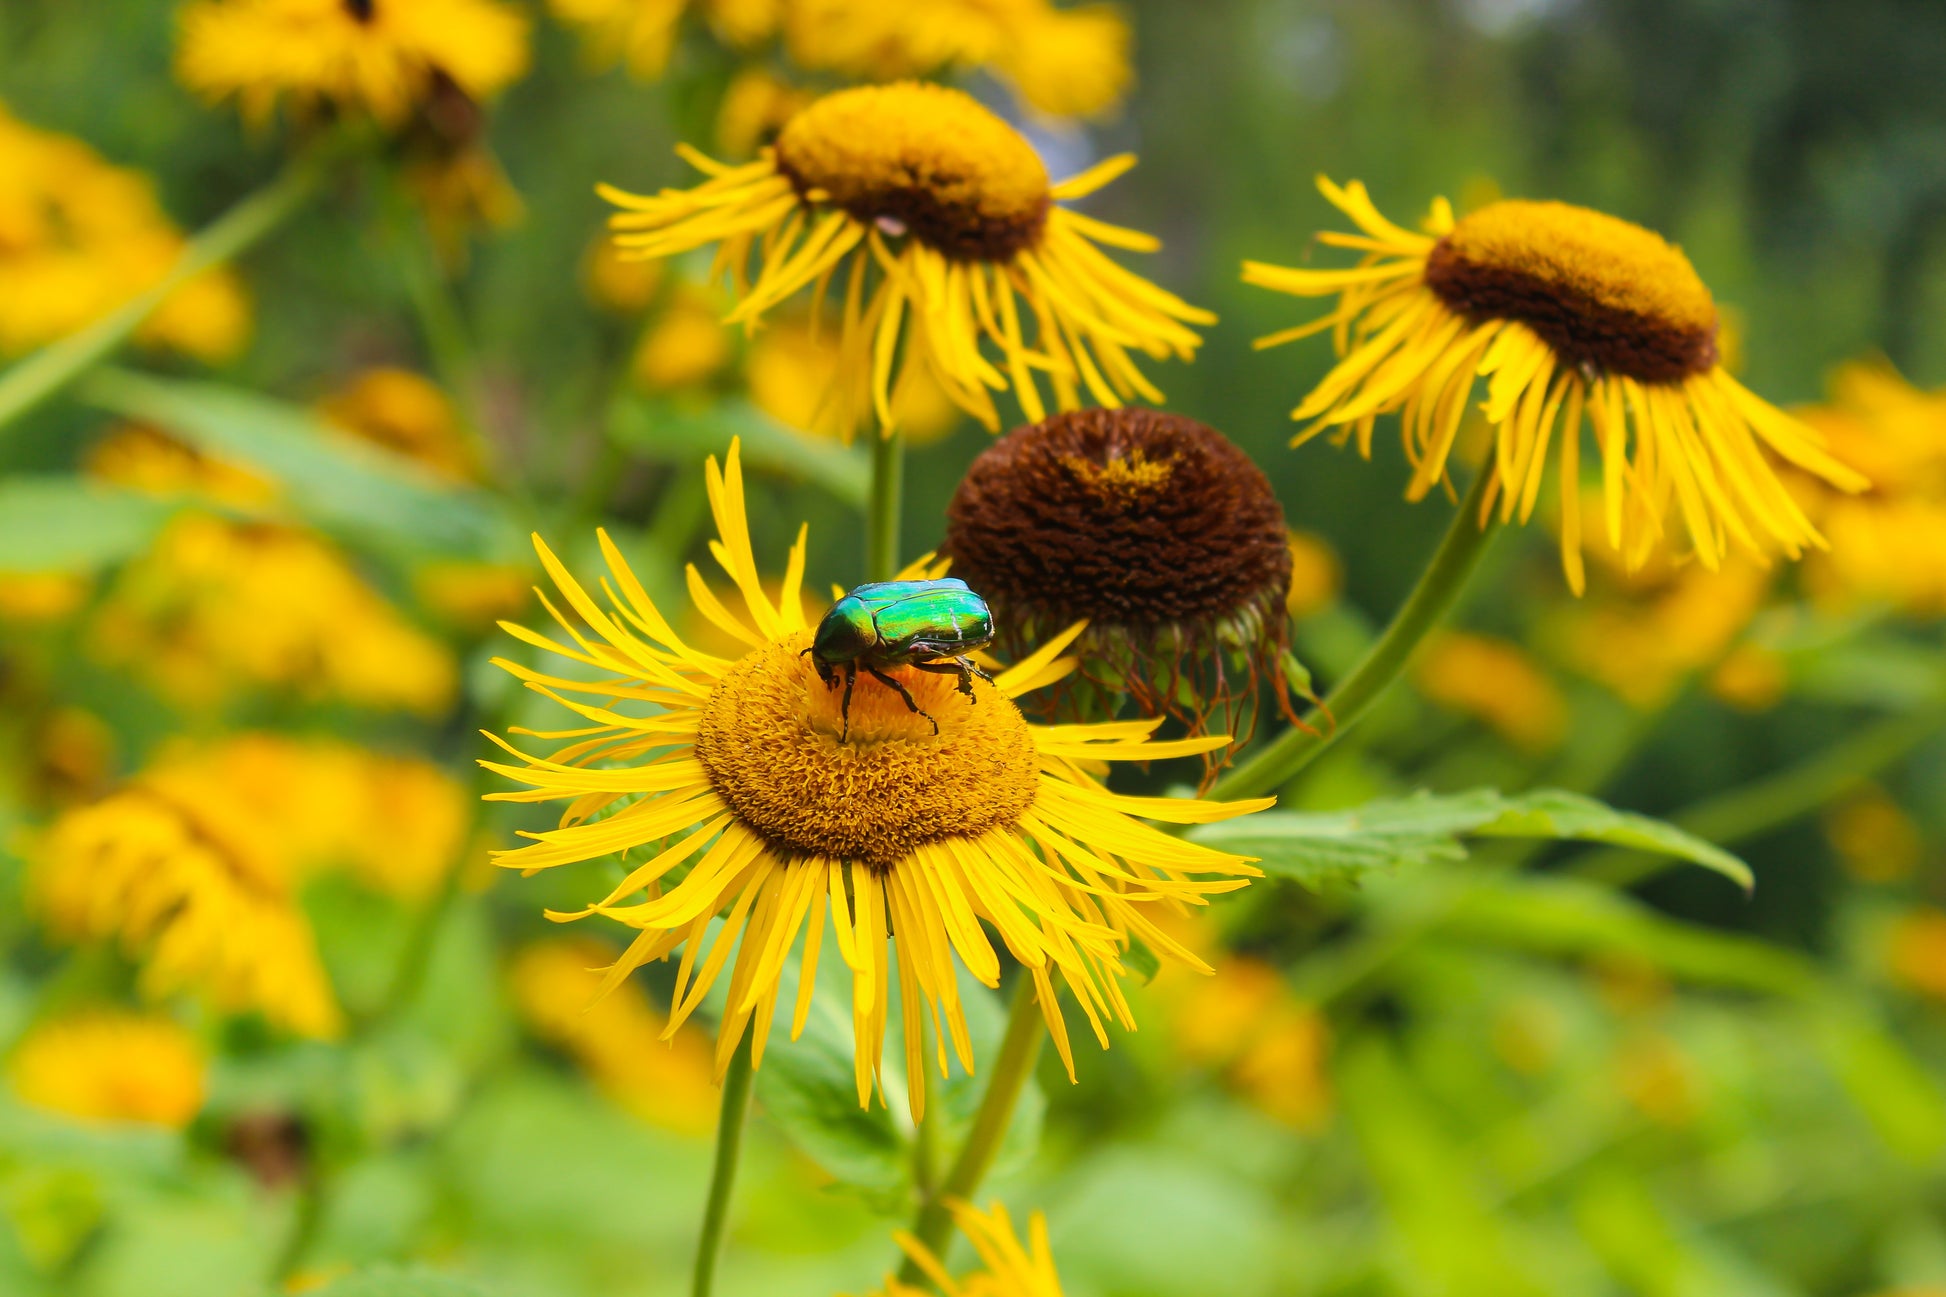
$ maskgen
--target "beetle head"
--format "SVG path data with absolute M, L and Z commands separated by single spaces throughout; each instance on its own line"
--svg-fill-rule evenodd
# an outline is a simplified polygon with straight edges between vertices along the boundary
M 860 601 L 846 597 L 833 606 L 820 622 L 816 630 L 812 647 L 814 658 L 822 662 L 849 662 L 858 659 L 878 643 L 878 637 L 871 613 Z

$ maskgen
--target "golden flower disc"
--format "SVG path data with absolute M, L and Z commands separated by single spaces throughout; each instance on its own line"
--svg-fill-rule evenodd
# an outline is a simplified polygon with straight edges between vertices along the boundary
M 1033 738 L 1018 709 L 989 682 L 974 678 L 975 702 L 958 692 L 956 677 L 901 667 L 886 669 L 938 723 L 938 734 L 893 691 L 861 672 L 854 688 L 844 742 L 843 684 L 828 689 L 803 649 L 812 641 L 807 629 L 753 650 L 729 670 L 701 707 L 695 752 L 713 787 L 739 818 L 786 856 L 859 861 L 888 868 L 927 843 L 1013 827 L 1030 805 L 1037 790 L 1038 762 Z
M 827 95 L 793 117 L 776 139 L 776 165 L 807 201 L 829 202 L 861 221 L 913 237 L 954 259 L 1000 261 L 1039 241 L 1051 202 L 1049 177 L 1037 153 L 1017 131 L 964 93 L 937 85 L 909 83 L 862 87 Z
M 1558 202 L 1509 200 L 1493 203 L 1461 219 L 1429 253 L 1425 273 L 1427 286 L 1452 309 L 1475 319 L 1515 319 L 1527 324 L 1571 363 L 1588 364 L 1646 382 L 1672 382 L 1710 370 L 1716 363 L 1717 312 L 1711 295 L 1682 251 L 1650 230 L 1596 211 Z

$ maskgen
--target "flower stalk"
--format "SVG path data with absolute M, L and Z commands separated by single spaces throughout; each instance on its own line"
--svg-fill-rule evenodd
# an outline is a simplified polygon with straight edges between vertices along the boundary
M 699 1237 L 693 1272 L 692 1297 L 709 1297 L 712 1291 L 737 1170 L 753 1081 L 752 1045 L 754 1032 L 751 1028 L 738 1044 L 722 1081 L 721 1101 L 711 1181 Z
M 904 467 L 904 438 L 896 432 L 888 435 L 873 434 L 871 468 L 866 523 L 866 579 L 875 582 L 892 580 L 899 568 L 899 541 L 901 528 Z
M 95 322 L 21 360 L 0 377 L 0 429 L 32 411 L 115 352 L 175 292 L 194 278 L 241 255 L 291 218 L 317 191 L 325 170 L 325 161 L 313 153 L 294 159 L 276 179 L 239 202 L 189 241 L 171 270 L 154 285 Z
M 926 1195 L 910 1232 L 929 1253 L 940 1254 L 951 1230 L 953 1217 L 947 1203 L 952 1199 L 970 1200 L 994 1162 L 1012 1120 L 1014 1109 L 1037 1064 L 1044 1036 L 1033 976 L 1022 969 L 1016 980 L 1006 1031 L 985 1091 L 965 1143 L 937 1188 Z M 915 1285 L 927 1281 L 924 1273 L 908 1255 L 899 1273 L 900 1281 Z
M 1278 788 L 1306 767 L 1367 713 L 1407 666 L 1421 642 L 1445 619 L 1501 523 L 1489 509 L 1495 473 L 1489 464 L 1479 471 L 1426 569 L 1385 630 L 1358 666 L 1328 694 L 1311 730 L 1293 727 L 1217 780 L 1211 795 L 1221 801 L 1259 796 Z

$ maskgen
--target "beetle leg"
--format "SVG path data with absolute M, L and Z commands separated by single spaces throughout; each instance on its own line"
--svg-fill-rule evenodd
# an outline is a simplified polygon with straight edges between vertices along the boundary
M 847 741 L 848 737 L 849 709 L 857 674 L 856 666 L 848 663 L 845 669 L 845 687 L 841 705 L 842 726 L 841 731 L 841 743 Z
M 962 657 L 953 657 L 947 660 L 928 662 L 916 662 L 912 664 L 916 669 L 937 674 L 948 674 L 956 676 L 958 691 L 966 695 L 970 704 L 978 702 L 971 683 L 972 673 L 976 673 L 991 682 L 991 678 L 973 664 Z
M 869 666 L 865 668 L 873 677 L 899 694 L 911 711 L 925 718 L 932 726 L 935 736 L 940 731 L 936 719 L 922 709 L 903 684 L 895 678 L 885 674 L 874 667 Z

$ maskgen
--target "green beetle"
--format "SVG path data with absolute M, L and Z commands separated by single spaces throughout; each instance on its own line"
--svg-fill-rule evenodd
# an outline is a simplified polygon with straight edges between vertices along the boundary
M 835 687 L 841 675 L 844 681 L 842 742 L 848 735 L 849 707 L 857 675 L 861 669 L 899 694 L 913 712 L 928 719 L 937 735 L 937 720 L 920 708 L 905 686 L 880 668 L 907 664 L 919 670 L 958 676 L 958 690 L 975 700 L 971 677 L 992 678 L 963 655 L 988 644 L 995 637 L 992 615 L 987 603 L 958 578 L 928 580 L 880 582 L 857 585 L 834 604 L 819 623 L 808 653 L 827 688 Z

